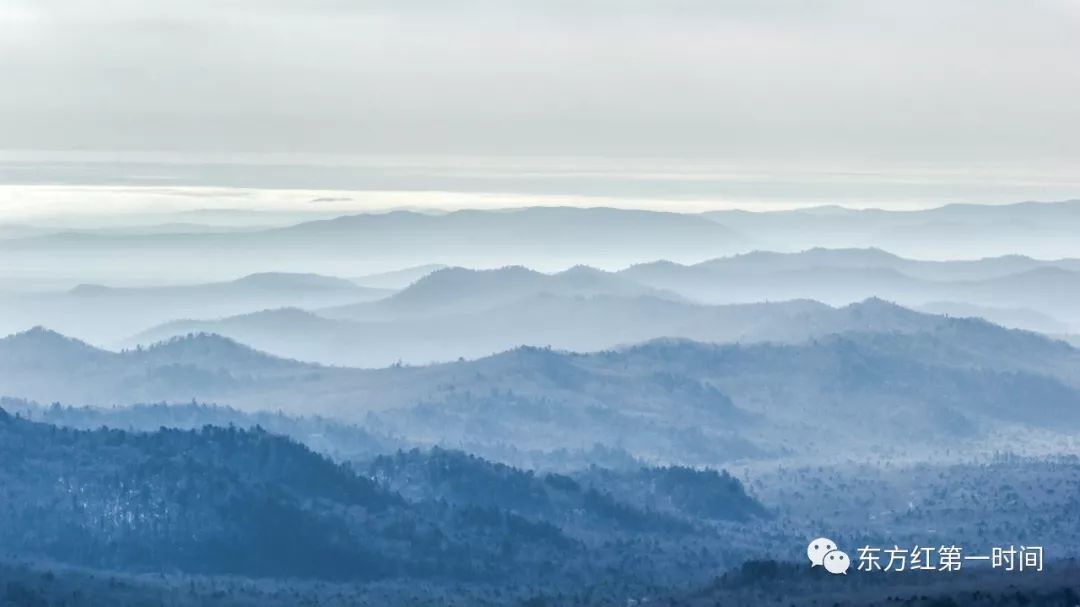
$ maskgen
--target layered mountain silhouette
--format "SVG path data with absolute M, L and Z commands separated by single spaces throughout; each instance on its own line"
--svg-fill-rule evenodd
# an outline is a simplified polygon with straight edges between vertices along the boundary
M 400 366 L 371 370 L 317 366 L 261 354 L 222 337 L 199 335 L 175 339 L 150 348 L 119 353 L 105 352 L 41 329 L 0 340 L 0 393 L 45 402 L 108 405 L 141 402 L 220 402 L 251 410 L 282 410 L 362 419 L 373 429 L 422 443 L 467 445 L 478 452 L 503 442 L 524 450 L 578 449 L 597 444 L 617 446 L 645 460 L 696 463 L 825 451 L 832 441 L 869 442 L 887 450 L 907 440 L 975 439 L 1004 426 L 1066 430 L 1080 421 L 1080 353 L 1067 344 L 1027 332 L 1008 330 L 980 320 L 924 315 L 880 301 L 873 300 L 833 312 L 846 320 L 802 342 L 716 345 L 670 339 L 592 354 L 575 354 L 536 348 L 520 348 L 478 360 L 418 367 Z
M 931 262 L 904 259 L 876 249 L 836 250 L 814 249 L 795 254 L 755 253 L 713 260 L 687 266 L 668 262 L 657 262 L 634 266 L 619 273 L 647 286 L 673 291 L 693 300 L 712 303 L 736 303 L 806 298 L 833 304 L 843 304 L 876 296 L 914 307 L 944 301 L 993 308 L 1013 308 L 1028 309 L 1054 318 L 1070 327 L 1080 327 L 1080 318 L 1071 302 L 1080 294 L 1080 264 L 1075 260 L 1044 261 L 1018 256 L 967 261 Z
M 590 297 L 600 295 L 626 297 L 646 296 L 675 300 L 682 299 L 679 295 L 639 284 L 630 278 L 584 266 L 577 266 L 558 273 L 546 274 L 519 266 L 490 270 L 474 270 L 462 268 L 449 268 L 436 271 L 420 279 L 406 288 L 384 299 L 375 302 L 318 310 L 319 314 L 325 317 L 352 320 L 375 320 L 416 317 L 484 311 L 541 295 L 572 297 Z
M 28 238 L 0 240 L 0 254 L 17 267 L 22 264 L 52 275 L 78 277 L 82 281 L 154 280 L 166 275 L 187 283 L 201 281 L 210 272 L 217 276 L 288 270 L 350 276 L 434 263 L 470 267 L 489 267 L 494 259 L 503 264 L 549 268 L 566 267 L 580 263 L 610 267 L 662 258 L 691 261 L 749 250 L 749 239 L 703 216 L 663 212 L 593 208 L 536 207 L 493 211 L 466 210 L 442 214 L 401 211 L 363 214 L 306 222 L 287 227 L 223 234 L 53 234 Z M 144 260 L 146 265 L 131 264 L 132 259 Z
M 343 279 L 312 274 L 282 273 L 259 273 L 230 281 L 177 286 L 122 288 L 93 284 L 82 284 L 63 292 L 33 293 L 0 295 L 0 331 L 12 332 L 38 325 L 46 325 L 98 344 L 113 343 L 151 325 L 176 319 L 223 316 L 285 306 L 320 307 L 378 299 L 391 294 L 390 290 L 362 287 Z
M 485 356 L 521 345 L 544 346 L 576 351 L 593 351 L 669 336 L 716 343 L 765 341 L 789 343 L 844 330 L 907 330 L 904 317 L 879 308 L 880 318 L 845 304 L 881 294 L 917 307 L 943 301 L 992 303 L 949 307 L 942 312 L 1007 320 L 1010 326 L 1064 335 L 1071 332 L 1073 324 L 1025 305 L 1073 318 L 1073 282 L 1080 296 L 1080 274 L 1049 263 L 1025 258 L 990 259 L 971 262 L 922 262 L 903 259 L 878 250 L 827 251 L 813 250 L 798 254 L 756 253 L 684 266 L 665 261 L 643 265 L 613 273 L 582 266 L 549 275 L 517 266 L 491 270 L 445 269 L 433 272 L 401 291 L 380 300 L 309 311 L 294 309 L 267 310 L 220 319 L 176 321 L 153 327 L 119 343 L 126 348 L 192 333 L 220 333 L 276 355 L 331 364 L 374 368 L 400 362 L 419 364 Z M 978 279 L 944 280 L 945 276 L 982 276 Z M 928 318 L 910 317 L 914 324 L 931 322 Z M 821 300 L 839 307 L 834 309 L 811 300 Z
M 787 251 L 822 246 L 833 248 L 856 247 L 880 247 L 899 254 L 926 258 L 951 259 L 1019 253 L 1041 257 L 1076 257 L 1078 253 L 1073 236 L 1080 228 L 1080 199 L 1053 203 L 1029 202 L 1005 205 L 952 204 L 924 210 L 896 211 L 877 209 L 856 210 L 837 207 L 825 207 L 771 212 L 715 211 L 703 214 L 729 228 L 752 236 L 767 248 Z
M 793 341 L 844 326 L 843 315 L 826 306 L 809 301 L 723 306 L 704 306 L 654 297 L 564 296 L 540 294 L 487 309 L 430 316 L 423 315 L 366 321 L 336 320 L 298 309 L 271 310 L 213 321 L 178 321 L 155 327 L 124 342 L 127 348 L 200 332 L 221 334 L 277 355 L 329 364 L 377 368 L 400 362 L 419 364 L 485 356 L 524 344 L 579 351 L 592 351 L 668 336 L 720 342 L 776 340 Z M 365 307 L 365 314 L 377 315 L 377 309 Z M 350 313 L 356 314 L 359 308 L 351 306 Z
M 360 276 L 399 268 L 435 264 L 490 268 L 492 262 L 550 269 L 582 264 L 611 268 L 663 259 L 687 263 L 759 249 L 793 252 L 815 247 L 842 248 L 878 247 L 908 257 L 954 259 L 1022 254 L 1042 258 L 1080 257 L 1073 235 L 1080 226 L 1080 201 L 995 206 L 953 205 L 922 211 L 853 210 L 825 208 L 770 212 L 721 211 L 698 215 L 603 208 L 528 208 L 508 210 L 467 210 L 441 214 L 401 211 L 355 215 L 309 221 L 290 226 L 217 233 L 152 232 L 40 234 L 23 238 L 0 239 L 0 252 L 13 268 L 33 268 L 36 276 L 112 285 L 120 280 L 150 282 L 166 276 L 178 282 L 204 282 L 208 276 L 224 277 L 271 271 L 315 272 L 341 276 Z M 0 275 L 0 281 L 26 276 L 25 270 Z
M 442 255 L 429 255 L 428 259 L 446 258 L 448 249 L 472 255 L 471 251 L 504 251 L 512 254 L 516 251 L 541 250 L 556 258 L 566 258 L 567 253 L 579 253 L 573 258 L 582 259 L 602 250 L 629 255 L 636 246 L 643 253 L 662 244 L 667 252 L 691 252 L 698 247 L 734 249 L 745 245 L 745 239 L 731 230 L 697 216 L 651 211 L 624 210 L 605 208 L 533 207 L 492 211 L 464 210 L 439 215 L 400 211 L 381 214 L 364 214 L 310 222 L 265 233 L 269 238 L 288 239 L 315 236 L 325 239 L 343 235 L 352 239 L 363 238 L 365 246 L 386 245 L 428 247 L 436 243 L 442 249 Z

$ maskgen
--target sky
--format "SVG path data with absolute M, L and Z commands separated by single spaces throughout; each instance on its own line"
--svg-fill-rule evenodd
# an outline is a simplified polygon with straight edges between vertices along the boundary
M 0 183 L 150 185 L 147 172 L 170 185 L 487 193 L 681 201 L 695 199 L 706 205 L 781 206 L 835 202 L 846 205 L 925 206 L 934 202 L 1080 198 L 1080 0 L 846 0 L 795 1 L 743 0 L 467 0 L 451 3 L 423 0 L 0 0 L 0 148 Z M 248 173 L 189 169 L 200 165 L 265 167 Z M 427 169 L 402 175 L 401 160 Z M 363 168 L 359 178 L 326 167 Z M 566 180 L 567 167 L 592 178 Z M 309 170 L 277 171 L 282 164 Z

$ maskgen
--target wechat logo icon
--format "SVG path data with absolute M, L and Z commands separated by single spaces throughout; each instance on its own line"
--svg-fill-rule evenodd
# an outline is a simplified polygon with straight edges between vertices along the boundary
M 811 541 L 807 547 L 807 555 L 812 567 L 822 566 L 828 572 L 835 575 L 846 575 L 850 565 L 850 557 L 844 552 L 839 550 L 835 542 L 827 538 L 818 538 Z

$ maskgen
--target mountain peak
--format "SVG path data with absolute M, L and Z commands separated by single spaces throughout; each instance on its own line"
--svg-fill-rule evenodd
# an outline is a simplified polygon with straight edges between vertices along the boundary
M 92 349 L 94 348 L 79 340 L 65 336 L 57 332 L 39 325 L 30 329 L 7 336 L 0 341 L 10 343 L 30 343 L 71 346 L 80 346 Z
M 870 311 L 882 310 L 893 311 L 911 311 L 896 303 L 879 297 L 874 296 L 865 299 L 859 302 L 849 304 L 846 308 L 855 310 Z
M 877 247 L 847 248 L 836 248 L 815 247 L 804 250 L 799 254 L 813 256 L 854 256 L 873 259 L 874 258 L 888 260 L 897 260 L 901 258 L 894 254 Z
M 360 226 L 392 224 L 396 223 L 403 224 L 429 219 L 433 216 L 412 211 L 402 210 L 396 210 L 383 213 L 363 213 L 344 215 L 328 219 L 322 219 L 310 221 L 282 228 L 276 228 L 270 231 L 277 232 L 296 232 L 349 230 Z
M 356 288 L 355 284 L 347 280 L 340 278 L 309 273 L 266 272 L 250 274 L 233 281 L 233 284 L 263 289 L 349 289 Z
M 480 270 L 457 267 L 444 268 L 433 272 L 421 278 L 390 298 L 399 301 L 437 301 L 446 297 L 458 297 L 469 294 L 477 289 L 490 288 L 505 289 L 509 287 L 542 279 L 545 275 L 522 266 L 506 266 L 501 268 Z
M 852 303 L 839 309 L 848 313 L 854 318 L 864 322 L 875 322 L 884 323 L 893 330 L 899 329 L 903 326 L 920 326 L 935 318 L 930 315 L 915 311 L 879 297 L 871 297 L 859 302 Z M 883 327 L 868 327 L 879 329 Z
M 69 360 L 73 358 L 112 354 L 96 348 L 84 342 L 61 334 L 41 326 L 36 326 L 28 330 L 8 336 L 0 340 L 0 352 L 9 352 L 14 353 L 17 359 L 28 360 Z
M 84 284 L 79 284 L 69 290 L 68 292 L 73 295 L 96 295 L 107 294 L 113 291 L 113 289 L 107 286 L 99 284 L 83 283 Z
M 318 366 L 275 356 L 253 348 L 227 337 L 215 333 L 198 332 L 170 338 L 156 343 L 141 351 L 129 352 L 129 355 L 138 356 L 175 363 L 189 361 L 194 361 L 201 365 L 216 366 L 234 368 L 247 365 L 268 366 L 298 365 L 309 366 Z
M 569 276 L 594 276 L 608 274 L 604 271 L 587 265 L 578 264 L 560 272 L 556 275 Z
M 236 348 L 247 349 L 247 347 L 234 340 L 215 333 L 203 332 L 198 332 L 179 336 L 175 336 L 152 345 L 147 349 L 151 351 L 156 350 L 160 351 L 172 349 L 174 350 L 193 346 L 203 348 Z

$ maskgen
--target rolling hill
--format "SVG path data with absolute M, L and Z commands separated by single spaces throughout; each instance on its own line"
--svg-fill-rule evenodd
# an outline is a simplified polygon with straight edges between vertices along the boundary
M 643 296 L 674 300 L 682 299 L 679 295 L 639 284 L 630 278 L 584 266 L 577 266 L 561 272 L 545 274 L 518 265 L 491 270 L 475 270 L 455 267 L 436 271 L 420 279 L 406 288 L 382 300 L 319 310 L 319 314 L 325 317 L 350 320 L 378 320 L 419 317 L 485 311 L 539 296 L 583 297 L 602 296 L 634 297 Z
M 836 305 L 877 297 L 911 306 L 919 306 L 942 301 L 994 308 L 1025 308 L 1051 317 L 1072 327 L 1080 327 L 1080 317 L 1072 303 L 1080 293 L 1080 274 L 1076 260 L 1041 261 L 1017 256 L 970 261 L 926 262 L 900 258 L 876 249 L 836 250 L 815 249 L 793 254 L 767 253 L 763 252 L 718 259 L 687 266 L 668 262 L 657 262 L 630 267 L 619 273 L 644 285 L 673 291 L 693 300 L 711 303 L 742 303 L 806 298 Z
M 371 430 L 424 444 L 459 446 L 478 453 L 493 453 L 507 444 L 521 450 L 587 449 L 597 444 L 620 448 L 646 461 L 716 465 L 738 459 L 798 455 L 826 456 L 839 441 L 885 453 L 913 440 L 935 446 L 948 439 L 956 447 L 988 448 L 986 437 L 1005 428 L 1046 432 L 1068 431 L 1080 422 L 1080 353 L 1067 344 L 1027 332 L 1007 330 L 984 321 L 923 315 L 877 300 L 844 309 L 849 325 L 800 343 L 710 344 L 670 339 L 585 355 L 534 348 L 518 348 L 479 360 L 415 367 L 400 365 L 372 370 L 316 366 L 258 353 L 227 339 L 206 335 L 181 338 L 145 349 L 112 354 L 40 329 L 0 340 L 0 394 L 47 402 L 106 405 L 146 402 L 219 402 L 247 410 L 277 410 L 363 421 Z
M 751 236 L 769 249 L 791 251 L 823 246 L 833 248 L 875 246 L 906 256 L 936 259 L 949 259 L 994 256 L 1019 253 L 1040 257 L 1077 257 L 1080 252 L 1072 235 L 1080 231 L 1080 199 L 1050 203 L 1028 202 L 1004 205 L 953 204 L 923 210 L 903 211 L 825 207 L 768 212 L 714 211 L 703 214 L 727 227 Z
M 24 557 L 95 569 L 138 574 L 186 574 L 348 582 L 386 581 L 481 583 L 557 581 L 573 589 L 585 580 L 639 578 L 644 582 L 670 574 L 670 567 L 640 559 L 622 561 L 625 551 L 644 556 L 664 544 L 672 557 L 697 555 L 696 578 L 725 559 L 724 539 L 710 527 L 717 521 L 748 522 L 767 516 L 767 511 L 728 473 L 674 468 L 642 469 L 627 473 L 595 469 L 580 483 L 566 476 L 525 471 L 457 452 L 416 450 L 349 466 L 335 463 L 297 443 L 258 429 L 207 426 L 197 429 L 136 432 L 105 428 L 78 430 L 25 420 L 0 410 L 0 494 L 7 505 L 0 514 L 0 543 Z M 663 510 L 646 507 L 652 502 L 669 505 Z
M 310 274 L 278 273 L 260 273 L 225 282 L 160 287 L 118 288 L 85 283 L 63 292 L 12 294 L 0 296 L 0 332 L 11 332 L 24 330 L 37 325 L 46 325 L 97 344 L 113 343 L 151 325 L 182 318 L 195 318 L 234 315 L 262 309 L 290 306 L 320 307 L 380 299 L 393 291 L 358 286 L 340 278 Z
M 837 312 L 813 301 L 725 306 L 703 306 L 653 297 L 563 296 L 540 294 L 490 308 L 467 312 L 413 317 L 403 314 L 391 319 L 370 321 L 335 320 L 296 309 L 271 310 L 214 321 L 178 321 L 154 327 L 122 343 L 126 347 L 149 344 L 179 336 L 203 332 L 220 334 L 276 355 L 321 363 L 371 368 L 403 363 L 420 364 L 477 358 L 525 345 L 580 351 L 594 351 L 666 336 L 718 342 L 775 340 L 793 342 L 843 324 Z
M 194 573 L 226 573 L 256 576 L 292 575 L 302 577 L 351 578 L 385 577 L 404 563 L 404 553 L 392 558 L 388 542 L 376 551 L 369 541 L 356 540 L 377 535 L 376 527 L 358 515 L 348 522 L 320 503 L 354 507 L 374 518 L 400 509 L 401 499 L 294 443 L 262 432 L 208 427 L 198 431 L 162 430 L 151 435 L 113 430 L 78 431 L 17 419 L 0 410 L 0 450 L 6 463 L 0 490 L 10 507 L 0 518 L 0 534 L 8 547 L 70 563 L 94 567 L 145 570 L 178 569 Z
M 405 211 L 353 215 L 301 223 L 293 226 L 225 234 L 55 234 L 29 238 L 0 240 L 0 254 L 16 268 L 35 268 L 35 273 L 69 277 L 82 282 L 151 281 L 167 275 L 180 282 L 205 282 L 211 278 L 271 271 L 312 272 L 346 277 L 432 263 L 473 267 L 490 267 L 494 258 L 499 265 L 524 265 L 536 268 L 564 268 L 577 263 L 614 267 L 661 258 L 691 261 L 749 250 L 749 239 L 705 217 L 663 212 L 589 208 L 536 207 L 495 211 L 466 210 L 437 215 Z
M 525 345 L 583 352 L 608 349 L 660 338 L 682 338 L 711 343 L 798 343 L 808 339 L 844 331 L 920 331 L 947 321 L 940 317 L 910 313 L 896 307 L 882 306 L 870 314 L 867 302 L 836 308 L 805 300 L 771 303 L 708 306 L 654 296 L 576 296 L 523 293 L 523 299 L 513 299 L 513 290 L 506 290 L 503 304 L 489 308 L 474 300 L 444 299 L 445 304 L 429 306 L 423 298 L 417 304 L 423 312 L 406 304 L 402 312 L 388 300 L 325 312 L 378 315 L 395 316 L 384 320 L 364 321 L 336 320 L 297 309 L 271 310 L 213 321 L 178 321 L 155 327 L 123 343 L 128 348 L 192 334 L 207 333 L 219 334 L 279 356 L 328 364 L 370 368 L 402 363 L 417 364 L 479 358 Z
M 917 305 L 947 297 L 999 303 L 1012 301 L 1070 314 L 1073 281 L 1080 290 L 1080 273 L 1049 266 L 982 280 L 940 281 L 912 277 L 894 268 L 922 268 L 922 262 L 901 259 L 880 251 L 814 251 L 793 255 L 759 253 L 684 266 L 662 261 L 612 273 L 581 266 L 549 275 L 517 266 L 485 271 L 451 268 L 436 271 L 385 299 L 307 312 L 299 309 L 267 310 L 214 320 L 183 320 L 152 327 L 120 343 L 127 348 L 193 333 L 217 333 L 280 356 L 335 365 L 377 367 L 398 363 L 422 364 L 485 356 L 522 345 L 591 352 L 669 336 L 715 343 L 794 342 L 842 331 L 913 331 L 939 322 L 928 316 L 906 315 L 887 305 L 868 315 L 865 306 L 847 305 L 881 293 Z M 963 316 L 1012 317 L 1017 328 L 1046 329 L 1053 335 L 1070 333 L 1070 324 L 1038 311 L 1010 314 L 995 307 L 955 303 L 943 311 Z M 948 275 L 988 275 L 1042 262 L 1009 259 L 975 262 L 935 264 L 923 274 Z M 695 300 L 775 302 L 699 304 Z M 803 298 L 819 298 L 835 305 L 836 309 Z

